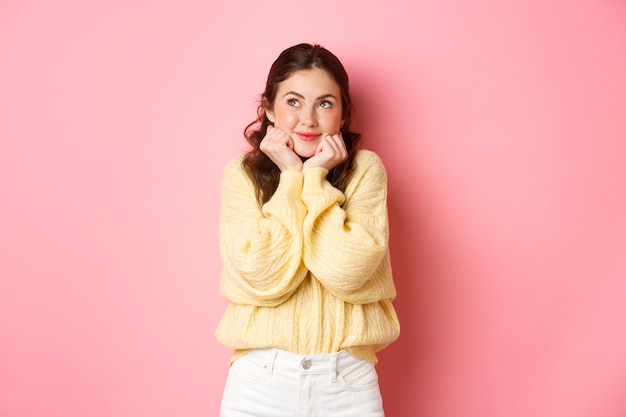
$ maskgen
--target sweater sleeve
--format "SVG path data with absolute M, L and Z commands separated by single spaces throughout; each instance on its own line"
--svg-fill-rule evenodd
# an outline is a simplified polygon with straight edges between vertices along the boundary
M 220 248 L 223 265 L 220 292 L 225 298 L 234 303 L 260 306 L 272 306 L 277 305 L 288 299 L 308 273 L 302 261 L 303 236 L 301 229 L 306 210 L 300 196 L 303 180 L 302 172 L 286 171 L 281 174 L 278 187 L 271 199 L 260 207 L 256 197 L 253 185 L 241 166 L 241 158 L 230 161 L 225 169 L 222 181 L 222 193 L 220 223 Z
M 362 153 L 362 158 L 357 159 L 357 167 L 344 194 L 329 183 L 326 179 L 327 170 L 320 168 L 311 168 L 304 171 L 304 180 L 302 198 L 307 209 L 303 230 L 304 236 L 304 264 L 328 291 L 345 301 L 355 303 L 370 302 L 381 293 L 378 283 L 369 282 L 373 276 L 389 272 L 387 263 L 388 243 L 387 186 L 385 170 L 381 160 L 372 152 Z M 368 291 L 373 294 L 363 294 Z

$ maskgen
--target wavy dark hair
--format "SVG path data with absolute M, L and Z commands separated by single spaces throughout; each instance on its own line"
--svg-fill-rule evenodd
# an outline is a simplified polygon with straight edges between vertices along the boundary
M 261 96 L 261 100 L 257 109 L 257 119 L 250 123 L 244 130 L 244 136 L 253 148 L 244 155 L 242 165 L 255 186 L 258 200 L 262 204 L 268 201 L 274 193 L 278 186 L 280 174 L 279 168 L 260 149 L 260 143 L 266 134 L 268 125 L 272 125 L 265 112 L 273 106 L 280 83 L 288 78 L 296 71 L 318 68 L 327 72 L 338 85 L 341 93 L 342 113 L 343 123 L 340 130 L 348 153 L 348 159 L 331 170 L 327 176 L 328 181 L 335 187 L 344 192 L 350 175 L 354 169 L 357 144 L 361 138 L 361 134 L 350 131 L 351 115 L 353 106 L 349 91 L 349 82 L 348 75 L 339 59 L 328 50 L 319 45 L 302 43 L 284 50 L 273 63 L 268 74 L 265 90 Z

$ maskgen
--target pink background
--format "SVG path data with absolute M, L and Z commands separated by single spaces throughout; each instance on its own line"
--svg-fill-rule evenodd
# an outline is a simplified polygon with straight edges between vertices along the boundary
M 270 64 L 282 49 L 302 41 L 322 43 L 341 58 L 351 75 L 359 129 L 365 133 L 364 145 L 380 153 L 389 171 L 392 259 L 399 295 L 395 303 L 403 325 L 401 338 L 380 355 L 379 371 L 388 417 L 622 417 L 626 415 L 626 3 L 615 0 L 540 0 L 348 1 L 156 1 L 2 0 L 0 10 L 0 417 L 133 417 L 216 416 L 230 352 L 216 343 L 212 334 L 226 303 L 217 294 L 220 265 L 217 246 L 219 181 L 225 161 L 246 149 L 240 132 L 251 119 Z

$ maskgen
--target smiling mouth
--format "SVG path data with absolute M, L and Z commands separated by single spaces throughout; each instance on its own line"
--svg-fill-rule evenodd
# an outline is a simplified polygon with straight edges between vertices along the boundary
M 308 142 L 314 141 L 321 136 L 321 134 L 305 133 L 300 133 L 296 132 L 296 135 L 302 140 Z

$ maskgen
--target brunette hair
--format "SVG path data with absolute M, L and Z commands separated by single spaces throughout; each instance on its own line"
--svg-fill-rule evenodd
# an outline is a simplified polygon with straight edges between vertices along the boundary
M 257 119 L 250 123 L 244 130 L 244 136 L 253 148 L 244 155 L 242 165 L 255 186 L 258 200 L 262 204 L 268 201 L 274 193 L 279 183 L 280 170 L 260 149 L 260 144 L 267 132 L 267 127 L 272 124 L 265 112 L 274 104 L 279 84 L 297 71 L 316 68 L 326 71 L 338 85 L 341 93 L 342 113 L 343 123 L 340 130 L 348 153 L 348 159 L 332 169 L 327 176 L 328 181 L 339 190 L 344 191 L 355 164 L 354 159 L 361 134 L 350 131 L 352 103 L 349 91 L 349 82 L 347 73 L 338 58 L 322 46 L 302 43 L 284 50 L 272 64 L 266 82 L 265 90 L 261 96 L 261 100 L 257 109 Z

